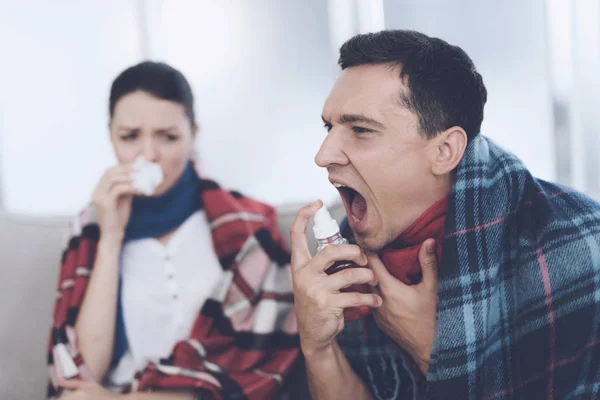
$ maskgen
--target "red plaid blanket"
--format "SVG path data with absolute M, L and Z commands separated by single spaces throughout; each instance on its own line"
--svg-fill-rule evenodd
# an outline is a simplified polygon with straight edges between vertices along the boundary
M 267 399 L 275 396 L 299 355 L 299 347 L 291 286 L 288 251 L 276 224 L 276 215 L 273 208 L 245 197 L 236 192 L 227 192 L 210 180 L 202 180 L 200 198 L 211 230 L 214 248 L 224 271 L 223 277 L 200 310 L 189 338 L 177 344 L 168 358 L 149 364 L 137 374 L 131 385 L 132 391 L 189 389 L 201 394 L 203 399 Z M 71 226 L 71 233 L 63 254 L 48 351 L 49 378 L 48 399 L 55 399 L 62 391 L 57 385 L 58 379 L 73 377 L 86 380 L 89 376 L 85 363 L 77 348 L 74 327 L 94 263 L 100 233 L 93 208 L 88 208 L 78 216 Z

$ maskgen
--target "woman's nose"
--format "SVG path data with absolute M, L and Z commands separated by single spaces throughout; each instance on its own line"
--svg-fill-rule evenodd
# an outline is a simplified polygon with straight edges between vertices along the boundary
M 156 161 L 157 156 L 157 152 L 155 146 L 155 144 L 153 140 L 146 140 L 143 147 L 143 151 L 142 153 L 145 159 L 152 162 Z

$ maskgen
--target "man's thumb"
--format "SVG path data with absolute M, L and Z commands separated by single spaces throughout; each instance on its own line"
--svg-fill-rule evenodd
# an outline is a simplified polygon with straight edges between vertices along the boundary
M 423 279 L 424 283 L 433 287 L 437 284 L 438 275 L 437 270 L 436 245 L 435 239 L 427 239 L 423 244 L 420 249 L 419 254 L 419 261 L 422 269 Z

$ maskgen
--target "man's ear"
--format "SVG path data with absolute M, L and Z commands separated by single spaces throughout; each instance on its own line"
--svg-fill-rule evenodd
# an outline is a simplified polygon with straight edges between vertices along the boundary
M 448 129 L 440 133 L 433 139 L 435 148 L 434 156 L 432 166 L 432 172 L 436 175 L 444 175 L 454 170 L 462 159 L 467 145 L 468 138 L 466 132 L 461 128 L 456 126 Z

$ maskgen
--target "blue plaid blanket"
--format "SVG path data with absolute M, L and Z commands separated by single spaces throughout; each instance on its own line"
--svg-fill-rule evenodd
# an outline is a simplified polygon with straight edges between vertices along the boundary
M 348 324 L 338 339 L 353 368 L 377 399 L 486 399 L 587 399 L 600 397 L 600 205 L 573 190 L 534 178 L 516 157 L 500 148 L 487 138 L 479 136 L 470 143 L 457 170 L 448 212 L 442 258 L 439 263 L 439 295 L 436 330 L 428 376 L 419 378 L 404 352 L 377 327 L 372 317 Z

